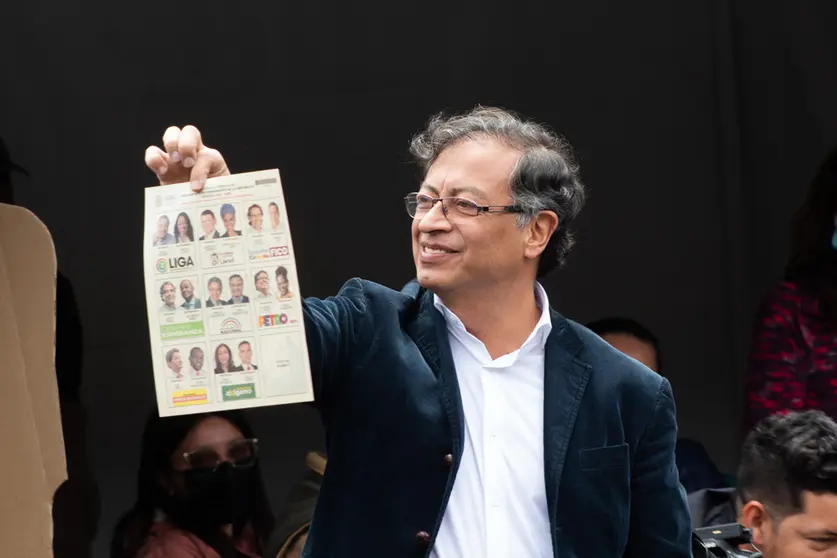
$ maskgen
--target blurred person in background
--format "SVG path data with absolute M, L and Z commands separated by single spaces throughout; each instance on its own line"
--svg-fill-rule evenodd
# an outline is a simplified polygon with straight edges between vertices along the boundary
M 622 317 L 604 318 L 588 325 L 588 328 L 601 337 L 617 350 L 638 361 L 659 374 L 663 374 L 661 353 L 658 339 L 648 328 L 634 320 Z M 676 446 L 676 461 L 680 480 L 688 494 L 706 488 L 718 488 L 727 486 L 726 480 L 711 459 L 704 446 L 697 440 L 679 437 Z
M 791 254 L 786 266 L 784 278 L 765 296 L 758 311 L 748 368 L 744 430 L 748 430 L 761 419 L 773 413 L 791 410 L 820 409 L 832 417 L 837 417 L 837 226 L 837 150 L 833 150 L 824 160 L 810 185 L 806 199 L 798 211 L 792 225 Z
M 118 523 L 112 541 L 110 558 L 254 558 L 260 556 L 273 527 L 273 516 L 267 501 L 258 459 L 257 441 L 249 424 L 242 413 L 238 411 L 160 418 L 155 411 L 147 422 L 143 436 L 137 486 L 137 501 Z
M 292 489 L 284 511 L 277 522 L 276 528 L 267 547 L 266 558 L 300 558 L 305 544 L 319 494 L 327 462 L 325 455 L 315 452 L 309 452 L 306 457 L 307 469 L 305 474 Z
M 769 416 L 758 423 L 748 435 L 743 447 L 738 472 L 738 485 L 736 489 L 710 489 L 691 494 L 689 498 L 693 527 L 707 527 L 738 522 L 751 531 L 753 545 L 742 545 L 742 550 L 760 550 L 765 558 L 809 558 L 837 555 L 837 423 L 821 411 L 810 410 L 802 412 L 793 411 Z

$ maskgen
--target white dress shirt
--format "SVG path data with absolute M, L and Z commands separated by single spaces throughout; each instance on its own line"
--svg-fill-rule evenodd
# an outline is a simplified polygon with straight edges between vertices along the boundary
M 543 288 L 536 282 L 535 293 L 542 315 L 528 338 L 518 350 L 493 360 L 482 342 L 466 331 L 462 322 L 436 296 L 435 304 L 445 318 L 460 390 L 465 422 L 462 458 L 449 500 L 430 558 L 553 558 L 545 485 L 543 423 L 545 343 L 552 327 L 547 296 Z

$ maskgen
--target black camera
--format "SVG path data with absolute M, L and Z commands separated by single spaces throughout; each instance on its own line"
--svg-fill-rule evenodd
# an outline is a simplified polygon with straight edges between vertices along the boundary
M 694 529 L 692 537 L 692 553 L 694 558 L 762 558 L 762 552 L 741 550 L 740 545 L 752 544 L 751 531 L 736 523 Z

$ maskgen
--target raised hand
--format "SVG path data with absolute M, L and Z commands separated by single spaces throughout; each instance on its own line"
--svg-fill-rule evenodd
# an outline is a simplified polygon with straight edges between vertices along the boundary
M 157 176 L 161 185 L 187 182 L 191 182 L 192 189 L 197 192 L 203 189 L 206 179 L 231 174 L 221 152 L 204 145 L 200 131 L 194 126 L 188 125 L 182 128 L 173 126 L 168 128 L 163 135 L 163 150 L 156 146 L 149 146 L 145 153 L 145 163 Z

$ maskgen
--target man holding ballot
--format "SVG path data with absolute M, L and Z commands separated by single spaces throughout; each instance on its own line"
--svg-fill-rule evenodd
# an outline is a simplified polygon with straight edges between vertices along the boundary
M 569 227 L 583 206 L 584 190 L 567 144 L 546 128 L 499 109 L 481 107 L 460 116 L 434 118 L 412 142 L 411 152 L 425 173 L 422 183 L 404 199 L 412 224 L 412 244 L 417 278 L 399 292 L 365 280 L 351 279 L 334 298 L 306 300 L 303 306 L 315 395 L 327 433 L 328 464 L 305 551 L 305 558 L 462 558 L 631 557 L 684 558 L 690 556 L 690 517 L 673 458 L 677 434 L 675 407 L 669 382 L 617 351 L 593 333 L 555 312 L 537 279 L 562 264 L 573 242 Z M 162 148 L 148 147 L 145 160 L 163 185 L 190 181 L 199 192 L 207 178 L 230 174 L 221 153 L 206 146 L 196 127 L 166 129 Z

